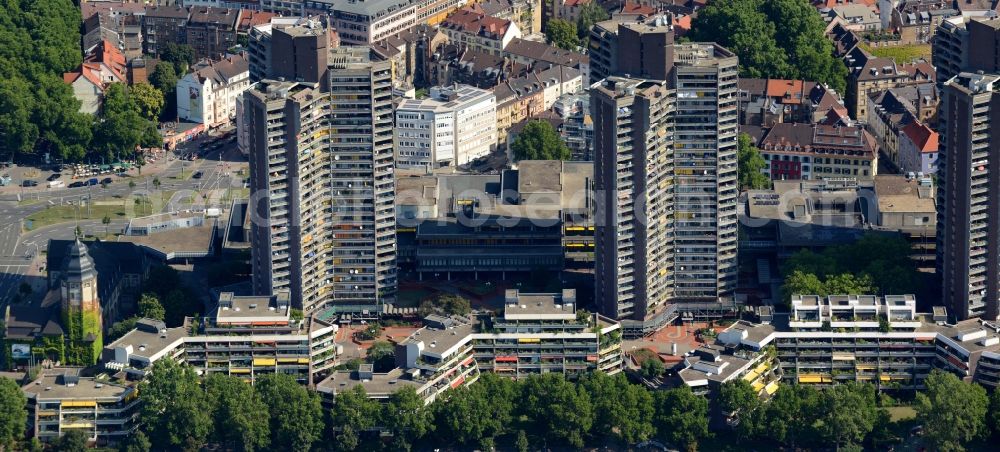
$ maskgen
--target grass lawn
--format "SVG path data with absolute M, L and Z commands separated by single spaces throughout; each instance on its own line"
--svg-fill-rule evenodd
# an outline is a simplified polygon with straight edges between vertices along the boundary
M 890 415 L 891 422 L 895 422 L 915 418 L 917 414 L 914 408 L 907 406 L 895 406 L 886 408 L 886 409 Z
M 865 50 L 877 57 L 893 58 L 897 64 L 910 63 L 916 60 L 923 59 L 930 61 L 931 57 L 931 44 L 919 44 L 895 46 L 877 47 L 872 47 L 866 44 L 861 44 Z
M 640 365 L 644 362 L 649 359 L 659 359 L 656 353 L 646 348 L 640 348 L 631 352 L 637 364 Z
M 50 225 L 81 220 L 102 220 L 106 215 L 113 220 L 121 220 L 150 215 L 161 210 L 164 202 L 168 202 L 174 192 L 163 192 L 163 202 L 157 194 L 151 195 L 146 201 L 139 204 L 134 203 L 136 198 L 109 198 L 95 199 L 90 206 L 68 205 L 52 206 L 31 215 L 26 219 L 31 221 L 31 230 Z

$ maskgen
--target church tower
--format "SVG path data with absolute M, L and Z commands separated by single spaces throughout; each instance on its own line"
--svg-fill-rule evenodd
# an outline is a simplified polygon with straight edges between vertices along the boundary
M 103 327 L 101 306 L 98 294 L 98 276 L 94 263 L 85 245 L 78 238 L 72 245 L 63 266 L 62 280 L 60 284 L 62 319 L 67 341 L 66 358 L 69 364 L 89 365 L 96 363 L 103 345 L 102 336 Z

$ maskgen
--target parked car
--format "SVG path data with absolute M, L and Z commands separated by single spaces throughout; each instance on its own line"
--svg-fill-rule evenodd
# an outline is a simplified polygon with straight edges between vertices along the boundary
M 37 181 L 31 180 L 23 180 L 21 186 L 24 187 L 34 187 L 38 185 Z
M 101 184 L 111 184 L 113 181 L 113 179 L 109 177 L 105 178 L 101 181 Z
M 93 186 L 97 185 L 99 184 L 99 180 L 96 178 L 90 178 L 86 183 L 86 185 Z
M 62 176 L 61 175 L 60 173 L 55 173 L 51 175 L 46 179 L 46 180 L 50 182 L 58 179 Z
M 196 172 L 191 176 L 195 179 L 200 179 L 203 177 L 203 173 L 200 171 Z
M 85 186 L 85 183 L 81 181 L 77 181 L 72 183 L 69 185 L 69 188 L 76 188 Z

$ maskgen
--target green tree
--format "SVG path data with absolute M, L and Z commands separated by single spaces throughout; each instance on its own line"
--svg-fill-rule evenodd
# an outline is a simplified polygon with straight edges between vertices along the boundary
M 63 434 L 55 443 L 53 449 L 62 452 L 86 452 L 88 449 L 88 435 L 82 431 L 77 429 L 72 429 Z
M 435 402 L 432 406 L 436 436 L 441 442 L 459 444 L 470 448 L 477 447 L 483 450 L 491 450 L 495 445 L 494 438 L 507 433 L 507 428 L 513 420 L 513 413 L 516 394 L 516 387 L 514 381 L 489 373 L 482 374 L 475 385 L 461 387 L 449 392 L 443 400 Z
M 574 384 L 566 380 L 562 374 L 546 373 L 539 375 L 533 375 L 524 380 L 519 408 L 536 435 L 567 443 L 574 448 L 584 447 L 584 439 L 589 433 L 594 422 L 591 404 L 588 394 L 576 388 Z
M 151 293 L 143 293 L 138 303 L 138 315 L 141 317 L 157 320 L 164 320 L 165 316 L 165 312 L 164 308 L 155 294 Z
M 652 423 L 654 413 L 653 396 L 644 387 L 629 383 L 624 374 L 609 376 L 602 372 L 595 372 L 583 378 L 579 384 L 591 399 L 594 422 L 592 431 L 595 436 L 611 435 L 626 444 L 633 444 L 650 439 L 656 431 Z
M 748 439 L 753 437 L 757 434 L 755 417 L 760 406 L 760 398 L 749 382 L 743 379 L 735 379 L 722 384 L 720 388 L 716 402 L 722 416 L 732 417 L 736 423 L 736 431 L 741 439 Z
M 601 21 L 608 20 L 610 17 L 607 10 L 604 9 L 597 0 L 591 0 L 583 5 L 580 10 L 578 19 L 576 24 L 577 32 L 581 42 L 586 42 L 591 29 L 594 24 Z
M 658 358 L 649 358 L 643 361 L 640 367 L 640 372 L 642 376 L 648 379 L 656 378 L 662 375 L 666 370 L 662 361 Z
M 530 443 L 528 439 L 527 435 L 524 430 L 518 430 L 515 442 L 515 446 L 518 452 L 528 452 L 530 449 Z
M 545 32 L 546 37 L 549 43 L 558 47 L 569 50 L 576 50 L 580 45 L 576 24 L 560 19 L 553 19 L 548 21 Z
M 549 122 L 540 120 L 530 120 L 511 145 L 515 160 L 568 160 L 570 156 L 570 151 L 556 130 Z
M 769 188 L 771 184 L 768 176 L 761 172 L 765 168 L 766 163 L 759 150 L 753 143 L 753 139 L 748 134 L 742 133 L 739 136 L 738 151 L 738 161 L 739 183 L 742 188 L 756 190 Z
M 765 404 L 763 412 L 759 419 L 760 424 L 759 431 L 766 437 L 779 443 L 786 444 L 792 447 L 798 447 L 818 437 L 815 427 L 821 409 L 820 396 L 814 387 L 799 385 L 781 385 L 768 404 Z
M 195 54 L 193 48 L 189 45 L 185 44 L 167 43 L 161 54 L 161 60 L 171 62 L 179 68 L 185 68 L 191 65 L 195 62 Z
M 378 402 L 369 398 L 362 386 L 356 386 L 337 395 L 330 411 L 330 420 L 329 424 L 333 428 L 332 435 L 336 440 L 342 444 L 345 450 L 352 450 L 357 447 L 359 434 L 371 430 L 376 426 L 382 424 L 381 406 Z
M 915 406 L 918 420 L 923 424 L 926 440 L 932 449 L 944 452 L 965 450 L 965 445 L 974 440 L 982 437 L 987 431 L 985 423 L 989 400 L 984 388 L 976 384 L 965 383 L 953 374 L 934 369 L 925 380 L 926 391 L 917 394 Z
M 164 93 L 158 89 L 147 83 L 136 83 L 130 87 L 130 95 L 134 100 L 138 107 L 141 115 L 148 120 L 153 121 L 157 121 L 164 107 Z
M 708 429 L 708 400 L 695 394 L 686 386 L 679 388 L 655 392 L 654 398 L 655 413 L 653 419 L 658 435 L 674 445 L 683 447 L 690 451 L 697 450 L 698 441 L 707 438 L 711 435 Z
M 109 234 L 109 226 L 111 222 L 111 217 L 107 214 L 106 213 L 102 219 L 102 224 L 104 224 L 106 228 L 106 238 Z
M 94 146 L 106 157 L 110 159 L 117 155 L 134 155 L 137 147 L 157 147 L 163 144 L 155 123 L 146 119 L 141 115 L 139 106 L 128 94 L 123 84 L 113 83 L 105 89 L 102 119 L 95 124 L 94 139 Z
M 167 61 L 160 61 L 154 69 L 149 78 L 151 85 L 162 93 L 164 100 L 160 115 L 160 120 L 174 120 L 177 116 L 176 86 L 181 76 L 175 65 Z
M 381 372 L 390 370 L 395 367 L 394 354 L 394 346 L 387 341 L 375 341 L 367 351 L 366 358 L 366 362 L 370 363 L 375 365 L 376 371 Z
M 691 40 L 717 42 L 738 55 L 742 76 L 760 78 L 790 78 L 821 81 L 827 84 L 842 93 L 846 87 L 847 68 L 833 56 L 833 45 L 825 36 L 825 24 L 808 0 L 714 0 L 700 10 L 692 22 L 692 28 L 688 36 Z
M 128 318 L 114 323 L 106 336 L 106 343 L 110 343 L 123 336 L 130 331 L 135 328 L 138 317 L 133 316 L 133 317 Z
M 396 445 L 408 449 L 416 441 L 433 429 L 432 414 L 425 406 L 422 397 L 417 394 L 414 386 L 405 386 L 391 395 L 388 402 L 384 407 L 383 419 L 386 427 L 397 440 Z
M 270 374 L 259 378 L 255 384 L 255 388 L 263 401 L 269 407 L 271 439 L 271 448 L 275 450 L 308 451 L 323 435 L 323 413 L 318 394 L 309 391 L 288 374 Z
M 12 450 L 16 442 L 22 438 L 27 424 L 26 398 L 19 385 L 12 379 L 5 377 L 0 377 L 0 449 L 7 450 Z
M 468 315 L 471 311 L 470 301 L 456 294 L 445 293 L 433 299 L 424 300 L 420 305 L 418 309 L 418 314 L 422 317 L 433 314 L 456 315 Z
M 238 377 L 212 372 L 205 380 L 204 386 L 210 404 L 213 408 L 214 428 L 214 438 L 227 447 L 248 452 L 267 449 L 270 442 L 270 418 L 267 405 L 257 391 L 251 386 Z
M 200 386 L 198 375 L 192 368 L 169 359 L 156 361 L 146 380 L 140 384 L 139 390 L 142 395 L 140 418 L 144 429 L 152 442 L 159 448 L 172 449 L 193 447 L 197 448 L 204 444 L 213 429 L 212 406 Z
M 879 421 L 881 409 L 877 408 L 877 392 L 873 385 L 850 382 L 845 384 L 837 385 L 822 392 L 820 434 L 826 441 L 835 445 L 838 449 L 842 447 L 859 450 L 867 437 L 874 431 L 876 425 Z
M 120 451 L 123 452 L 149 452 L 153 446 L 146 435 L 142 430 L 138 430 L 128 436 L 128 438 L 121 444 Z

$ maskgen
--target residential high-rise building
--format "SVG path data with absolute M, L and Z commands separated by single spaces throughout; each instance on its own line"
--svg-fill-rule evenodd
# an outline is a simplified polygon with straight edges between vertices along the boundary
M 631 335 L 659 328 L 683 302 L 712 303 L 730 299 L 736 283 L 737 209 L 737 57 L 727 50 L 714 44 L 692 43 L 669 46 L 664 68 L 648 72 L 666 74 L 663 80 L 610 76 L 592 90 L 595 138 L 595 176 L 597 197 L 595 266 L 596 294 L 604 314 L 623 321 L 623 329 Z
M 937 80 L 942 83 L 964 71 L 974 72 L 980 70 L 993 73 L 1000 72 L 1000 19 L 988 17 L 973 17 L 957 16 L 943 20 L 932 42 L 932 61 L 937 73 Z
M 611 75 L 622 75 L 663 80 L 667 80 L 671 64 L 674 39 L 674 32 L 671 19 L 667 16 L 662 15 L 644 19 L 638 19 L 628 16 L 622 16 L 595 24 L 590 33 L 590 83 L 595 83 Z
M 1000 177 L 996 174 L 1000 164 L 1000 142 L 990 130 L 1000 125 L 1000 75 L 963 72 L 945 83 L 940 111 L 937 203 L 938 207 L 937 250 L 937 271 L 942 279 L 943 301 L 959 319 L 979 316 L 992 320 L 997 318 L 1000 293 L 1000 249 L 996 241 L 1000 239 Z
M 289 291 L 292 304 L 310 313 L 317 311 L 376 315 L 383 302 L 392 301 L 396 290 L 396 262 L 393 161 L 393 112 L 390 63 L 373 59 L 368 47 L 344 47 L 328 50 L 328 64 L 321 83 L 265 80 L 248 90 L 243 107 L 247 146 L 250 155 L 253 288 L 260 295 Z
M 308 17 L 274 17 L 267 23 L 252 27 L 248 33 L 248 49 L 250 73 L 250 79 L 255 82 L 267 78 L 317 82 L 327 67 L 327 49 L 337 47 L 339 43 L 334 32 L 320 19 Z

